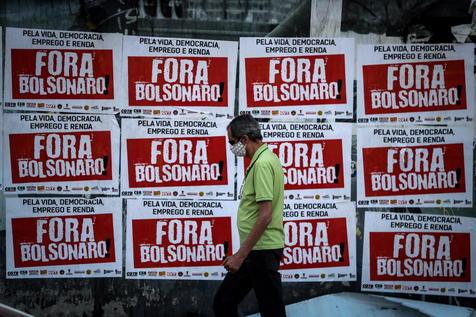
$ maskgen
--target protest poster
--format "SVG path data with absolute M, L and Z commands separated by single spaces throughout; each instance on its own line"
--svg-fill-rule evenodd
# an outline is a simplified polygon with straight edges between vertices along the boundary
M 234 157 L 227 147 L 226 128 L 228 121 L 224 118 L 215 120 L 185 119 L 152 119 L 123 118 L 122 123 L 121 182 L 122 195 L 126 197 L 139 196 L 163 198 L 216 199 L 234 199 L 234 185 L 235 162 Z
M 473 154 L 472 139 L 473 131 L 470 126 L 377 126 L 373 127 L 357 127 L 357 184 L 357 198 L 359 207 L 471 207 L 473 192 Z
M 190 39 L 129 36 L 125 36 L 123 48 L 123 77 L 126 82 L 123 92 L 126 103 L 121 110 L 122 115 L 154 115 L 154 117 L 171 117 L 196 114 L 210 113 L 224 115 L 233 115 L 234 109 L 236 73 L 238 42 L 225 41 Z
M 357 45 L 357 123 L 431 123 L 472 122 L 474 105 L 474 44 L 401 44 Z
M 342 118 L 351 119 L 353 115 L 354 40 L 350 38 L 260 38 L 246 37 L 240 39 L 240 57 L 239 108 L 240 114 L 249 113 L 256 117 L 327 118 Z
M 449 296 L 476 297 L 476 280 L 472 271 L 476 255 L 474 248 L 476 241 L 476 218 L 442 215 L 374 212 L 367 211 L 365 215 L 365 228 L 362 267 L 362 291 L 392 292 Z
M 261 122 L 260 126 L 264 141 L 267 145 L 279 158 L 284 170 L 285 196 L 290 199 L 310 199 L 340 201 L 350 201 L 351 189 L 351 166 L 350 161 L 351 155 L 352 125 L 345 123 L 298 123 L 276 122 Z M 252 161 L 248 158 L 238 158 L 238 188 L 241 188 L 245 178 L 245 172 Z
M 173 200 L 127 199 L 126 278 L 135 279 L 183 279 L 206 280 L 221 280 L 226 273 L 222 263 L 225 257 L 230 255 L 237 251 L 239 246 L 239 240 L 236 228 L 236 213 L 238 205 L 236 201 L 205 201 L 177 199 Z
M 94 198 L 90 199 L 75 197 L 52 198 L 48 197 L 12 198 L 6 197 L 6 278 L 80 278 L 103 277 L 122 277 L 122 200 L 118 198 Z
M 81 194 L 119 194 L 119 161 L 120 129 L 114 116 L 93 114 L 61 114 L 34 112 L 29 113 L 4 113 L 4 144 L 6 156 L 4 160 L 4 180 L 5 192 L 21 194 L 32 193 Z
M 342 281 L 356 281 L 356 227 L 355 204 L 351 202 L 321 202 L 310 199 L 285 200 L 284 211 L 284 221 L 285 243 L 280 269 L 283 281 L 294 282 Z
M 119 105 L 123 103 L 120 99 L 122 43 L 122 35 L 113 33 L 100 33 L 69 31 L 10 28 L 6 28 L 5 61 L 5 109 L 20 110 L 101 113 L 113 113 L 119 111 Z

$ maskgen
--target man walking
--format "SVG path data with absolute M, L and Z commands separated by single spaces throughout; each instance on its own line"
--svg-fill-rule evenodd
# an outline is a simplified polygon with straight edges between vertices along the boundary
M 285 308 L 282 295 L 281 276 L 278 271 L 284 245 L 283 217 L 284 195 L 284 181 L 283 170 L 278 158 L 262 141 L 262 137 L 258 122 L 250 115 L 240 115 L 231 121 L 227 129 L 229 142 L 233 153 L 238 156 L 246 156 L 252 160 L 246 172 L 241 191 L 241 199 L 238 211 L 238 227 L 240 238 L 240 250 L 224 260 L 223 265 L 228 272 L 215 295 L 213 308 L 217 317 L 229 317 L 238 316 L 238 305 L 253 287 L 257 298 L 260 313 L 262 317 L 278 317 L 285 316 Z

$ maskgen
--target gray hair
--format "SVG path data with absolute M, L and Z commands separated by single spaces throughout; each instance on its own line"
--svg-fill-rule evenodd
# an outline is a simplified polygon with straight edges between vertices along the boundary
M 229 124 L 227 128 L 229 128 L 232 136 L 235 138 L 240 138 L 246 135 L 250 140 L 255 141 L 263 139 L 258 121 L 249 114 L 243 114 L 245 115 L 240 115 L 234 118 Z

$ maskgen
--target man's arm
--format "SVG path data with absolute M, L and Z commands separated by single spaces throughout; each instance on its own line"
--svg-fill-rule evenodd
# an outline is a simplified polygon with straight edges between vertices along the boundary
M 231 272 L 236 272 L 240 267 L 245 259 L 251 251 L 262 235 L 272 219 L 272 201 L 262 201 L 258 202 L 259 214 L 255 223 L 253 227 L 248 236 L 242 244 L 238 252 L 228 257 L 224 260 L 223 264 L 226 269 Z

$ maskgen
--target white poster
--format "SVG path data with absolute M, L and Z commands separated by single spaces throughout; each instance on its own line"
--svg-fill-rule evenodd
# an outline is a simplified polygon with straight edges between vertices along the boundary
M 430 123 L 473 122 L 474 94 L 475 85 L 473 72 L 474 64 L 474 43 L 460 44 L 450 43 L 446 44 L 415 44 L 357 45 L 357 123 L 364 123 Z
M 67 197 L 59 198 L 31 197 L 33 198 L 6 198 L 6 278 L 80 278 L 103 277 L 122 277 L 122 200 L 118 198 L 95 198 L 91 199 Z
M 28 193 L 87 194 L 119 194 L 119 159 L 120 129 L 114 116 L 93 114 L 56 114 L 40 113 L 5 113 L 4 142 L 6 157 L 3 163 L 5 192 L 21 194 Z
M 236 213 L 238 205 L 236 201 L 213 201 L 175 200 L 127 199 L 126 278 L 137 279 L 183 279 L 206 280 L 221 280 L 226 273 L 222 263 L 226 256 L 230 256 L 239 249 L 239 240 L 236 228 Z
M 284 170 L 285 196 L 290 199 L 312 199 L 332 201 L 350 201 L 351 189 L 351 163 L 352 125 L 347 123 L 307 123 L 261 122 L 260 126 L 264 141 L 267 145 L 279 158 Z M 238 158 L 238 188 L 241 188 L 246 170 L 251 162 L 250 158 Z
M 372 127 L 357 127 L 357 192 L 358 207 L 395 207 L 399 206 L 412 207 L 471 207 L 473 192 L 473 154 L 472 139 L 473 131 L 470 126 L 434 126 L 430 127 L 420 126 L 376 126 Z
M 350 38 L 254 38 L 240 38 L 240 80 L 239 89 L 240 93 L 239 104 L 240 114 L 249 113 L 256 117 L 329 118 L 342 118 L 351 119 L 353 115 L 354 40 Z
M 138 196 L 151 196 L 159 198 L 200 199 L 234 199 L 234 186 L 235 160 L 227 145 L 226 128 L 229 120 L 223 119 L 212 120 L 174 119 L 141 119 L 123 118 L 122 123 L 121 182 L 122 195 L 127 197 Z
M 321 202 L 310 199 L 295 199 L 285 201 L 284 215 L 285 246 L 280 268 L 283 281 L 294 282 L 346 281 L 356 281 L 356 225 L 355 204 L 351 202 Z
M 103 113 L 113 113 L 119 111 L 119 106 L 124 102 L 120 99 L 121 79 L 122 35 L 113 33 L 99 33 L 68 31 L 10 28 L 6 28 L 5 87 L 5 109 L 47 111 Z
M 234 110 L 236 70 L 238 47 L 238 42 L 192 39 L 125 36 L 123 50 L 123 75 L 124 81 L 123 98 L 126 102 L 121 111 L 122 115 L 153 115 L 157 117 L 168 117 L 208 113 L 224 115 L 233 115 Z
M 362 266 L 362 291 L 371 291 L 465 297 L 476 297 L 476 281 L 473 270 L 476 259 L 476 218 L 440 215 L 376 212 L 366 211 L 365 216 L 365 229 Z

